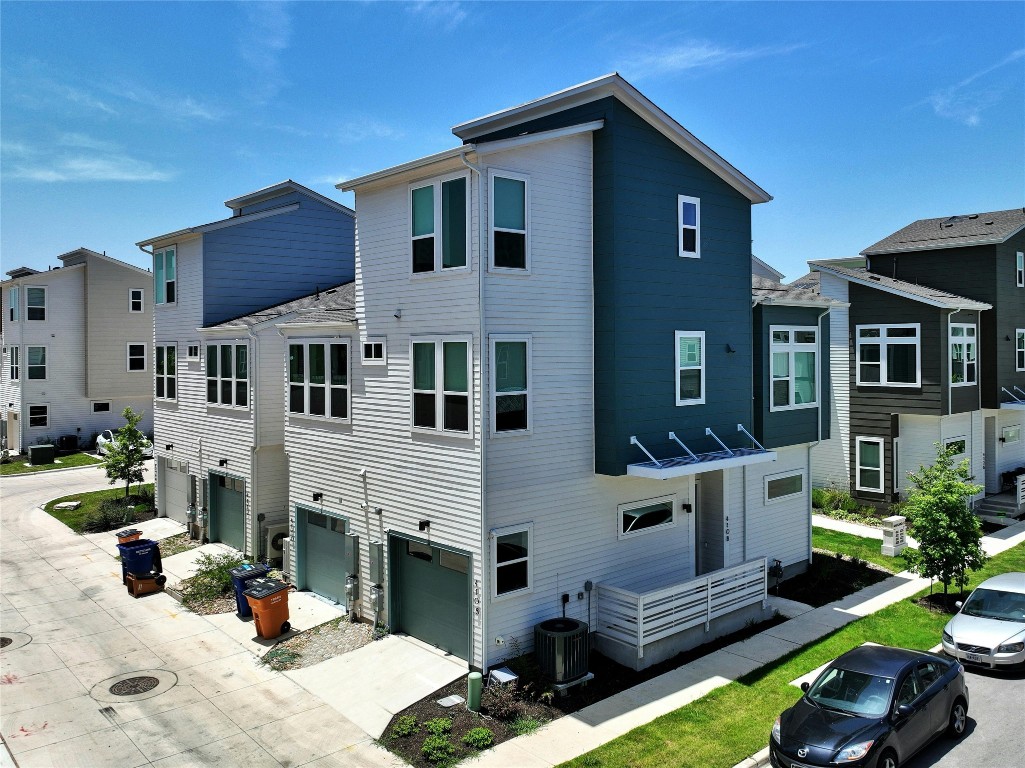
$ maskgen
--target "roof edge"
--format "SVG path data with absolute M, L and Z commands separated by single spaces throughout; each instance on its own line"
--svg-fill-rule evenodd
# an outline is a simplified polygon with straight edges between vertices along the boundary
M 900 296 L 909 300 L 943 309 L 958 309 L 983 311 L 992 309 L 992 305 L 952 294 L 948 294 L 952 299 L 960 300 L 961 305 L 956 307 L 949 304 L 905 291 L 893 286 L 881 284 L 870 279 L 866 279 L 842 273 L 833 268 L 812 262 L 808 262 L 810 266 L 814 264 L 821 270 L 841 279 L 885 292 Z
M 249 204 L 254 204 L 278 196 L 282 191 L 293 190 L 317 200 L 351 216 L 355 216 L 354 210 L 315 191 L 291 179 L 287 179 L 258 190 L 224 201 L 225 206 L 233 210 L 237 210 Z

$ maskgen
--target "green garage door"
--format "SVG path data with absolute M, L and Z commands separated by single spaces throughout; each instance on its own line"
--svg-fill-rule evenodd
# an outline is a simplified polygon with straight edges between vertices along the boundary
M 210 531 L 211 541 L 218 541 L 245 552 L 245 489 L 244 480 L 216 475 L 211 478 L 212 495 Z
M 344 569 L 345 535 L 347 524 L 344 519 L 326 515 L 310 510 L 299 510 L 303 535 L 302 540 L 302 550 L 299 554 L 305 588 L 341 604 L 345 603 L 345 581 L 347 574 Z
M 393 631 L 404 632 L 465 660 L 469 660 L 470 640 L 470 559 L 467 555 L 394 536 L 390 539 L 390 568 L 392 575 L 392 588 L 391 599 Z

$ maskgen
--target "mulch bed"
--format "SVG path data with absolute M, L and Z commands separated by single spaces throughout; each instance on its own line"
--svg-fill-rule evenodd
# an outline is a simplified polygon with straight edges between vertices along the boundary
M 937 614 L 952 615 L 958 610 L 955 606 L 955 601 L 962 601 L 966 600 L 969 593 L 955 592 L 950 592 L 945 596 L 942 590 L 942 585 L 935 585 L 938 590 L 919 598 L 914 601 L 917 605 Z
M 890 577 L 891 573 L 871 563 L 849 559 L 837 554 L 817 553 L 807 571 L 781 583 L 778 588 L 774 584 L 770 585 L 769 594 L 807 604 L 816 607 L 820 607 Z

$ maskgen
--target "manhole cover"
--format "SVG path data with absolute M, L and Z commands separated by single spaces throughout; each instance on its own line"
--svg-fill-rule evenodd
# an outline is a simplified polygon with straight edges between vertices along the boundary
M 4 648 L 10 645 L 14 642 L 12 638 L 4 636 L 0 638 L 0 648 Z
M 121 680 L 110 686 L 109 691 L 112 694 L 118 696 L 130 696 L 145 693 L 157 687 L 161 683 L 158 678 L 150 676 L 137 676 Z
M 30 643 L 32 639 L 30 635 L 20 632 L 15 632 L 7 631 L 0 638 L 0 648 L 6 652 L 14 651 Z

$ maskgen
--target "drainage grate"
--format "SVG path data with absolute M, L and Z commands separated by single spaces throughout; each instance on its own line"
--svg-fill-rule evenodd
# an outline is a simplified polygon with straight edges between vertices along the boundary
M 14 642 L 12 638 L 4 636 L 0 637 L 0 648 L 4 648 L 10 645 Z
M 157 687 L 160 683 L 158 678 L 150 676 L 137 676 L 121 680 L 110 686 L 109 691 L 112 694 L 118 696 L 132 696 L 148 692 Z

